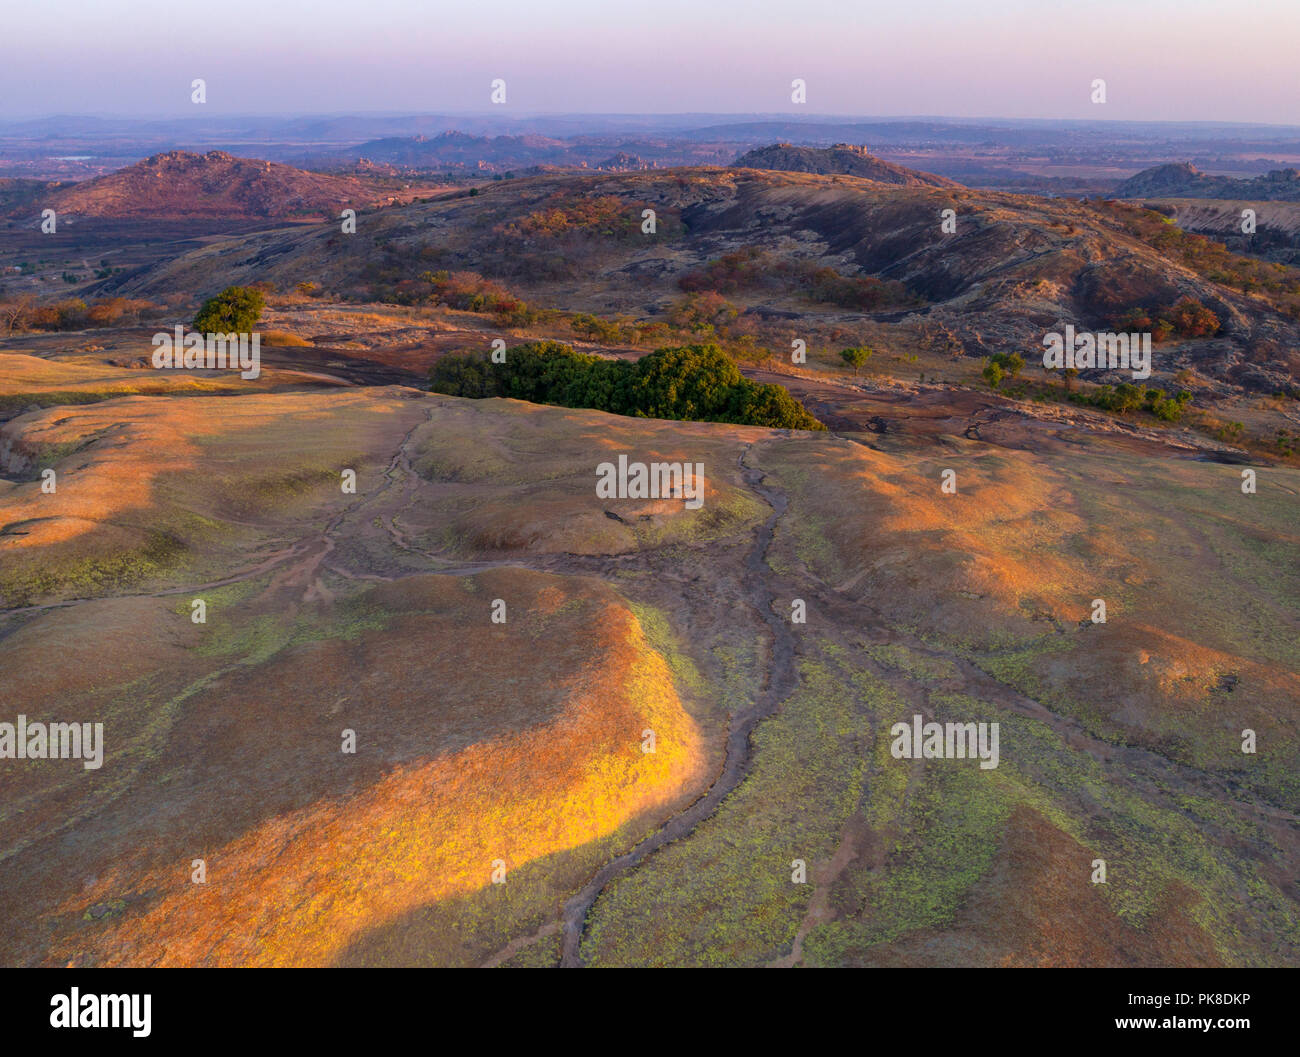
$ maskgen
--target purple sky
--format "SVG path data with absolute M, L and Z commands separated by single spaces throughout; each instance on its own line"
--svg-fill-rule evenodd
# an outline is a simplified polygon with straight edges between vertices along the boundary
M 1244 121 L 1300 124 L 1300 0 L 1074 0 L 909 0 L 885 4 L 839 0 L 660 0 L 648 5 L 619 5 L 606 0 L 462 0 L 456 4 L 397 0 L 223 0 L 218 4 L 179 4 L 171 0 L 44 0 L 11 6 L 5 14 L 6 60 L 0 67 L 0 114 L 9 117 L 58 113 L 193 114 L 189 83 L 198 76 L 208 83 L 207 114 L 366 111 L 476 111 L 489 109 L 489 83 L 499 76 L 507 81 L 507 106 L 522 112 L 756 112 Z M 805 108 L 790 103 L 790 81 L 799 76 L 808 84 Z M 1094 78 L 1107 80 L 1107 103 L 1089 101 Z

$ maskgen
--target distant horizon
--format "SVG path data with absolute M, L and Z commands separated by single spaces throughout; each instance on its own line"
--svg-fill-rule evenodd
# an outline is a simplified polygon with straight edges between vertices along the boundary
M 1232 127 L 1300 130 L 1300 118 L 1293 122 L 1240 120 L 1207 118 L 1203 119 L 1043 117 L 1025 117 L 1000 114 L 972 115 L 944 114 L 795 113 L 772 111 L 587 111 L 548 110 L 502 112 L 490 109 L 462 110 L 341 109 L 316 111 L 237 111 L 197 114 L 181 111 L 142 113 L 107 111 L 60 111 L 34 114 L 6 115 L 0 112 L 0 124 L 18 124 L 62 120 L 95 120 L 133 122 L 178 122 L 275 121 L 335 118 L 421 120 L 433 118 L 487 120 L 505 124 L 515 121 L 550 119 L 730 119 L 745 118 L 748 123 L 774 121 L 797 123 L 944 122 L 975 125 L 998 123 L 1092 126 L 1155 125 Z

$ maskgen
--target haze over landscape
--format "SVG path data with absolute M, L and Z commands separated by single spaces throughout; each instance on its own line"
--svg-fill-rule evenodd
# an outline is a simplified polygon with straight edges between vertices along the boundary
M 1293 54 L 1300 10 L 1288 3 L 1099 3 L 1066 14 L 1016 0 L 975 7 L 937 0 L 876 11 L 830 0 L 617 11 L 585 1 L 432 11 L 404 2 L 191 8 L 134 0 L 127 11 L 59 0 L 8 16 L 17 50 L 0 74 L 0 763 L 0 964 L 22 966 L 1276 967 L 1300 965 L 1300 136 Z

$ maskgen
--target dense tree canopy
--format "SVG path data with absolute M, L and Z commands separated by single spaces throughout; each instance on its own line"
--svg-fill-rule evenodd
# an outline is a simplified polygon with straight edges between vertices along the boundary
M 507 349 L 505 363 L 495 364 L 483 356 L 464 355 L 443 358 L 430 372 L 433 391 L 472 398 L 499 396 L 570 407 L 590 408 L 628 416 L 721 422 L 772 427 L 816 430 L 826 428 L 781 386 L 755 383 L 743 377 L 735 363 L 713 344 L 660 349 L 635 362 L 611 360 L 577 352 L 562 343 L 538 340 Z
M 266 303 L 261 291 L 245 287 L 230 286 L 218 295 L 205 301 L 192 322 L 193 329 L 202 333 L 250 333 L 257 322 Z

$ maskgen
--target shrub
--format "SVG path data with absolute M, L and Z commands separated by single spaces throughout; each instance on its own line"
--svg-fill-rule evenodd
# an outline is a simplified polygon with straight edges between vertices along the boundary
M 430 302 L 463 311 L 494 315 L 499 326 L 523 326 L 537 320 L 538 313 L 519 298 L 498 283 L 488 280 L 474 271 L 424 271 L 419 278 L 433 288 L 427 296 Z M 412 292 L 410 296 L 410 304 L 421 298 Z
M 842 349 L 840 355 L 842 360 L 854 369 L 855 377 L 859 374 L 861 367 L 866 364 L 875 351 L 871 348 L 866 346 L 858 346 Z
M 88 309 L 86 315 L 87 322 L 93 326 L 113 326 L 127 320 L 138 321 L 142 314 L 150 310 L 156 310 L 157 306 L 146 300 L 140 299 L 129 299 L 121 296 L 108 298 L 92 304 Z
M 36 328 L 48 330 L 69 330 L 78 329 L 85 324 L 87 317 L 87 306 L 84 300 L 73 298 L 42 305 L 33 309 L 29 318 L 30 325 Z
M 749 246 L 728 253 L 699 269 L 685 273 L 678 280 L 679 288 L 688 293 L 734 294 L 744 290 L 764 289 L 800 295 L 812 301 L 860 311 L 869 311 L 894 306 L 919 303 L 902 282 L 869 276 L 844 276 L 831 267 L 804 260 L 782 258 L 758 247 Z
M 640 233 L 642 207 L 632 205 L 614 196 L 579 197 L 572 199 L 554 196 L 547 205 L 500 227 L 500 233 L 511 237 L 527 239 L 534 238 L 549 239 L 575 232 L 622 238 L 629 238 Z
M 1147 410 L 1161 420 L 1172 422 L 1179 420 L 1192 400 L 1192 394 L 1184 389 L 1171 398 L 1160 388 L 1144 388 L 1128 383 L 1122 383 L 1113 389 L 1110 385 L 1101 385 L 1091 393 L 1071 394 L 1070 399 L 1076 403 L 1087 405 L 1122 414 L 1139 408 Z
M 499 396 L 498 385 L 500 377 L 496 372 L 496 367 L 483 358 L 471 356 L 453 356 L 442 357 L 435 365 L 430 372 L 431 387 L 434 392 L 476 399 Z
M 691 293 L 682 301 L 674 305 L 669 313 L 669 320 L 673 325 L 699 333 L 712 334 L 715 328 L 733 321 L 739 313 L 738 309 L 714 290 L 696 293 Z
M 1168 317 L 1176 333 L 1184 337 L 1201 337 L 1213 335 L 1220 329 L 1220 321 L 1214 313 L 1199 302 L 1189 298 L 1183 298 L 1171 309 Z
M 728 253 L 706 265 L 703 269 L 686 273 L 678 279 L 678 286 L 687 293 L 711 291 L 721 294 L 733 293 L 764 284 L 766 279 L 774 273 L 778 265 L 766 252 L 756 247 L 747 247 Z
M 570 322 L 570 326 L 574 333 L 591 341 L 610 343 L 617 342 L 621 335 L 621 329 L 618 323 L 601 319 L 593 314 L 585 313 L 578 313 Z
M 814 275 L 809 294 L 811 300 L 857 311 L 869 311 L 906 302 L 908 298 L 905 286 L 897 281 L 883 280 L 871 276 L 861 277 L 843 276 L 826 267 Z
M 995 353 L 991 358 L 991 363 L 997 365 L 1007 377 L 1016 378 L 1025 367 L 1025 359 L 1018 353 Z
M 1113 320 L 1114 329 L 1123 332 L 1150 332 L 1154 343 L 1160 343 L 1173 335 L 1186 338 L 1205 337 L 1218 333 L 1221 324 L 1215 313 L 1199 302 L 1189 297 L 1185 297 L 1172 306 L 1150 310 L 1134 306 Z

